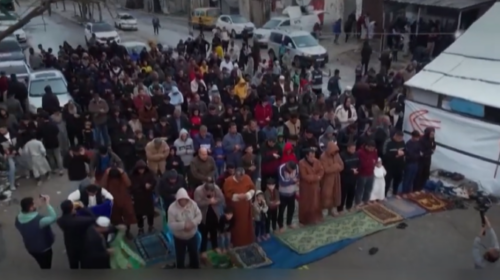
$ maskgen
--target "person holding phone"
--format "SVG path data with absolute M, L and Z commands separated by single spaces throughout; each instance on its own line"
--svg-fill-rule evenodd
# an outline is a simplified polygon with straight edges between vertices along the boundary
M 474 240 L 472 253 L 474 261 L 474 265 L 475 269 L 482 269 L 498 261 L 500 257 L 500 246 L 495 232 L 490 223 L 488 218 L 484 216 L 484 223 L 481 229 L 479 236 L 476 236 Z M 489 244 L 483 244 L 481 240 L 483 236 L 489 239 Z
M 57 216 L 55 210 L 50 204 L 50 197 L 46 195 L 40 195 L 40 202 L 35 201 L 34 197 L 25 197 L 20 201 L 21 209 L 21 213 L 18 214 L 15 221 L 15 225 L 22 237 L 25 247 L 28 252 L 36 261 L 41 269 L 51 269 L 53 254 L 52 246 L 55 240 L 55 236 L 52 230 L 51 225 L 57 220 Z M 47 207 L 48 216 L 41 215 L 37 210 L 40 204 Z

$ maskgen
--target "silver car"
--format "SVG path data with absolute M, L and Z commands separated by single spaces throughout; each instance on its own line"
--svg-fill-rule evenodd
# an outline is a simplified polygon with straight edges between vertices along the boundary
M 10 61 L 0 62 L 0 73 L 5 73 L 9 78 L 11 74 L 15 74 L 19 82 L 26 82 L 29 78 L 30 73 L 30 69 L 28 65 L 23 61 L 21 60 L 17 60 L 19 61 Z
M 42 98 L 45 93 L 45 87 L 50 86 L 53 92 L 57 97 L 59 101 L 61 107 L 65 105 L 70 101 L 73 100 L 67 88 L 67 82 L 64 76 L 61 71 L 55 70 L 42 70 L 42 71 L 31 72 L 28 84 L 28 94 L 29 108 L 31 113 L 36 113 L 38 109 L 42 107 Z
M 309 67 L 314 64 L 319 64 L 322 68 L 328 61 L 328 53 L 326 49 L 318 43 L 318 42 L 308 31 L 296 31 L 286 32 L 288 31 L 273 30 L 270 35 L 268 45 L 268 52 L 274 54 L 277 58 L 282 47 L 283 47 L 290 52 L 290 56 L 297 67 L 302 66 Z

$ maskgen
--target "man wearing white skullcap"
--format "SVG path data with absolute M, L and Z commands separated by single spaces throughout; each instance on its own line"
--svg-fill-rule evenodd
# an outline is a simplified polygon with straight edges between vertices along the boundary
M 111 223 L 109 218 L 104 216 L 99 216 L 96 220 L 94 227 L 88 228 L 83 241 L 84 245 L 82 252 L 81 259 L 81 269 L 110 269 L 110 253 L 113 253 L 107 247 L 106 237 L 105 237 L 109 230 Z

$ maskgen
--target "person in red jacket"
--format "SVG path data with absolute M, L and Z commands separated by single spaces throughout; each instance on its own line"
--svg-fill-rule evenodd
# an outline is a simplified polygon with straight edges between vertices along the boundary
M 283 150 L 283 154 L 281 158 L 281 164 L 288 163 L 286 162 L 292 161 L 297 164 L 298 164 L 298 161 L 294 152 L 294 148 L 292 143 L 288 142 L 284 145 Z
M 355 171 L 358 176 L 355 199 L 356 204 L 360 207 L 361 206 L 369 201 L 371 192 L 373 187 L 374 177 L 374 169 L 378 159 L 378 154 L 373 140 L 370 140 L 365 143 L 365 145 L 358 150 L 359 162 L 359 169 Z
M 266 126 L 271 122 L 273 114 L 273 110 L 271 105 L 269 102 L 267 97 L 265 97 L 257 104 L 254 110 L 255 116 L 255 118 L 260 128 L 262 128 Z
M 199 129 L 201 125 L 201 118 L 200 116 L 199 109 L 194 109 L 190 118 L 191 126 L 190 134 L 193 139 L 198 133 L 199 135 Z

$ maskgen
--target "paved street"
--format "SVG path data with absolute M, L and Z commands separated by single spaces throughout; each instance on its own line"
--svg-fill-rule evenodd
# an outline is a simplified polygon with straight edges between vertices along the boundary
M 428 215 L 408 222 L 409 226 L 406 230 L 392 229 L 367 237 L 336 254 L 314 264 L 309 265 L 310 269 L 325 268 L 336 268 L 357 269 L 366 268 L 389 269 L 448 269 L 473 268 L 471 250 L 473 238 L 478 234 L 480 225 L 479 215 L 473 210 L 457 210 L 449 212 Z M 10 204 L 0 203 L 0 272 L 12 268 L 36 272 L 36 263 L 24 250 L 21 238 L 14 226 L 15 217 L 19 210 L 19 200 L 26 196 L 38 197 L 39 194 L 47 194 L 51 196 L 52 205 L 59 211 L 59 204 L 69 193 L 67 177 L 55 177 L 40 187 L 36 187 L 32 181 L 22 180 L 20 189 L 14 193 L 14 199 Z M 52 17 L 44 16 L 46 25 L 44 30 L 42 18 L 33 19 L 26 28 L 32 45 L 42 44 L 46 48 L 51 47 L 56 51 L 64 39 L 74 46 L 84 43 L 83 31 L 82 27 L 55 12 Z M 146 16 L 140 18 L 140 32 L 119 32 L 124 40 L 138 40 L 145 41 L 153 37 L 150 21 Z M 54 248 L 54 269 L 66 269 L 68 266 L 62 242 L 62 235 L 58 228 L 54 227 L 57 236 Z M 352 66 L 356 62 L 344 61 L 341 56 L 338 63 L 334 60 L 328 67 L 341 69 L 343 82 L 347 84 L 354 79 Z M 186 35 L 176 27 L 171 30 L 167 29 L 170 25 L 164 25 L 158 41 L 173 44 Z M 496 207 L 490 211 L 489 216 L 496 230 L 500 233 L 500 210 Z M 378 247 L 379 251 L 375 256 L 369 256 L 367 251 L 372 247 Z M 105 19 L 109 21 L 109 15 L 105 12 Z

